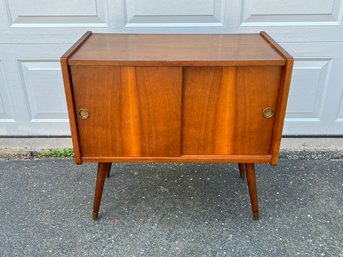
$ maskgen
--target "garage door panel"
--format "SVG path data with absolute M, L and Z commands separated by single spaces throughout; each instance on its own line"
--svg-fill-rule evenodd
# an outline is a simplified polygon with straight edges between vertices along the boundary
M 77 0 L 69 1 L 65 0 L 55 1 L 33 0 L 0 0 L 0 43 L 47 43 L 51 44 L 58 43 L 66 43 L 71 45 L 74 42 L 87 30 L 91 30 L 95 32 L 101 32 L 120 31 L 123 27 L 123 1 L 103 0 Z
M 289 97 L 287 112 L 287 118 L 296 118 L 300 121 L 308 119 L 315 119 L 320 120 L 320 114 L 328 85 L 328 79 L 330 75 L 332 59 L 330 58 L 296 58 L 293 68 L 292 81 Z
M 282 23 L 290 23 L 293 25 L 298 25 L 303 26 L 304 24 L 308 25 L 322 23 L 324 24 L 328 22 L 338 22 L 342 17 L 341 6 L 342 8 L 342 0 L 302 0 L 294 1 L 272 0 L 258 1 L 260 0 L 243 0 L 243 6 L 242 25 L 250 25 L 247 23 L 258 23 L 266 25 L 269 23 L 275 23 L 273 25 L 290 25 Z
M 343 42 L 315 42 L 313 43 L 283 43 L 282 46 L 295 56 L 294 71 L 292 79 L 288 104 L 284 129 L 284 134 L 289 135 L 341 135 L 343 130 L 343 119 L 339 118 L 342 106 L 343 86 L 343 78 L 342 74 L 343 66 Z
M 8 88 L 8 84 L 6 79 L 3 65 L 3 62 L 0 58 L 0 123 L 3 122 L 13 122 L 10 103 L 9 99 Z
M 60 67 L 59 58 L 69 45 L 19 44 L 0 44 L 0 56 L 4 57 L 0 63 L 0 69 L 2 62 L 3 72 L 6 76 L 5 82 L 8 94 L 8 102 L 10 106 L 12 122 L 0 119 L 0 135 L 70 135 L 69 125 Z M 3 100 L 3 90 L 1 90 L 1 99 Z M 1 82 L 1 68 L 0 70 L 0 82 Z M 2 82 L 0 88 L 2 89 Z
M 336 121 L 343 122 L 343 93 L 340 101 L 340 106 L 337 117 Z
M 68 122 L 67 109 L 65 103 L 65 97 L 62 85 L 63 83 L 60 64 L 58 59 L 56 60 L 31 60 L 18 60 L 20 67 L 21 76 L 26 97 L 27 105 L 29 109 L 30 122 Z
M 124 0 L 125 27 L 129 28 L 156 27 L 220 27 L 224 26 L 225 9 L 225 0 L 192 0 L 182 1 L 180 0 L 174 1 L 128 0 Z
M 76 26 L 99 27 L 106 27 L 108 26 L 106 22 L 107 16 L 106 0 L 77 0 L 72 1 L 62 0 L 56 1 L 34 0 L 26 1 L 28 0 L 4 0 L 7 16 L 11 27 L 72 27 Z
M 236 0 L 235 3 L 241 6 L 241 13 L 237 12 L 237 6 L 228 9 L 228 15 L 234 22 L 236 26 L 235 32 L 246 33 L 260 31 L 267 31 L 278 42 L 305 42 L 328 41 L 343 41 L 343 28 L 342 24 L 343 14 L 343 0 L 304 0 L 294 1 L 272 0 L 261 1 L 255 0 Z
M 189 0 L 185 1 L 131 0 L 76 0 L 72 1 L 18 0 L 0 0 L 0 135 L 70 135 L 62 84 L 58 61 L 59 57 L 86 31 L 124 33 L 256 33 L 264 30 L 296 58 L 284 130 L 285 135 L 302 135 L 343 134 L 343 54 L 343 0 L 302 0 L 294 1 L 272 0 Z

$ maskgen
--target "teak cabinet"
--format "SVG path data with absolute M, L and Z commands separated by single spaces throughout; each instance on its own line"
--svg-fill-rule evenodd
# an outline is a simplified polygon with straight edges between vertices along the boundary
M 88 32 L 62 56 L 61 61 L 76 163 L 89 162 L 98 162 L 98 169 L 93 212 L 93 218 L 97 219 L 106 173 L 109 177 L 111 162 L 238 162 L 241 178 L 246 173 L 251 201 L 253 216 L 258 218 L 258 209 L 254 163 L 264 163 L 277 164 L 279 150 L 293 63 L 293 58 L 264 32 L 257 34 L 190 35 L 99 34 Z

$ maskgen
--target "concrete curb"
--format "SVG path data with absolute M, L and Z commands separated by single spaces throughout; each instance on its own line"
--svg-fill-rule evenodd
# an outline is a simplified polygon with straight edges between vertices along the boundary
M 328 160 L 343 159 L 343 138 L 283 138 L 281 146 L 280 159 L 299 160 L 299 159 L 310 160 Z M 0 159 L 35 159 L 40 151 L 50 149 L 59 149 L 72 148 L 71 137 L 61 138 L 0 138 Z
M 43 150 L 52 149 L 59 149 L 72 148 L 72 143 L 70 137 L 62 137 L 58 138 L 0 138 L 0 159 L 32 159 L 37 157 L 39 152 Z

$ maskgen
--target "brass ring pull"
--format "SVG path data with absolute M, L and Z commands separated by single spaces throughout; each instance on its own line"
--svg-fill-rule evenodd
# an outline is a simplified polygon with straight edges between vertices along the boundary
M 274 111 L 272 107 L 268 107 L 264 109 L 263 112 L 263 116 L 268 119 L 272 118 L 274 115 Z
M 79 118 L 83 120 L 85 120 L 89 118 L 90 114 L 88 110 L 84 108 L 80 108 L 82 109 L 79 109 L 78 114 Z

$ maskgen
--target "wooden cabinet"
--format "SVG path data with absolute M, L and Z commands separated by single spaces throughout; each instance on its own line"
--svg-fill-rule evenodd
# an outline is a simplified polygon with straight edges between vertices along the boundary
M 180 156 L 182 87 L 182 67 L 134 67 L 102 66 L 71 66 L 71 72 L 75 106 L 76 110 L 85 109 L 90 113 L 89 118 L 76 120 L 79 135 L 80 149 L 82 157 L 95 159 L 105 157 L 109 158 L 116 157 Z
M 287 53 L 265 33 L 233 35 L 143 35 L 121 34 L 94 34 L 87 32 L 61 59 L 62 68 L 76 163 L 89 162 L 99 162 L 93 213 L 95 219 L 98 214 L 105 175 L 109 173 L 112 162 L 130 161 L 187 162 L 238 162 L 242 178 L 246 172 L 254 217 L 258 216 L 254 163 L 264 163 L 277 164 L 278 155 L 293 63 L 292 57 Z

